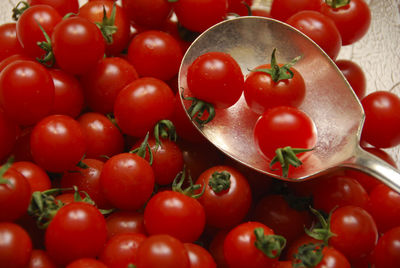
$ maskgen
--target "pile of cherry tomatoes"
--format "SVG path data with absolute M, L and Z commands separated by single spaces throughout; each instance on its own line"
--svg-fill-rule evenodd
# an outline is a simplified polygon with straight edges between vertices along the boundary
M 352 170 L 341 170 L 312 181 L 293 183 L 276 180 L 246 168 L 223 155 L 203 138 L 194 127 L 182 105 L 178 94 L 177 75 L 184 53 L 198 34 L 233 14 L 268 16 L 291 24 L 309 36 L 335 61 L 342 45 L 349 45 L 361 39 L 368 30 L 371 18 L 368 6 L 363 0 L 273 0 L 270 10 L 251 9 L 252 0 L 95 0 L 81 3 L 76 0 L 28 0 L 17 5 L 10 13 L 15 21 L 0 26 L 0 268 L 72 268 L 233 267 L 341 267 L 390 267 L 400 267 L 400 195 L 371 176 Z M 364 148 L 396 168 L 396 163 L 383 149 L 397 146 L 400 142 L 400 97 L 383 89 L 366 96 L 365 76 L 359 65 L 347 60 L 336 60 L 337 65 L 345 75 L 364 107 L 366 118 L 361 141 Z M 282 85 L 288 81 L 273 82 Z

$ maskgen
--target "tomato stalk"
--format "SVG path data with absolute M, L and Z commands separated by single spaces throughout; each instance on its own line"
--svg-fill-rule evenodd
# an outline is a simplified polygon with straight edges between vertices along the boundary
M 130 153 L 134 153 L 143 158 L 147 157 L 146 156 L 147 150 L 149 153 L 149 164 L 152 165 L 153 161 L 153 154 L 149 144 L 148 145 L 149 132 L 147 132 L 147 133 L 144 140 L 141 144 L 140 147 L 134 149 L 128 152 Z
M 293 78 L 293 73 L 290 69 L 297 61 L 301 59 L 301 55 L 293 59 L 288 63 L 280 67 L 277 62 L 275 54 L 277 49 L 275 48 L 274 47 L 271 57 L 271 69 L 265 68 L 250 70 L 252 72 L 263 72 L 268 74 L 272 77 L 271 78 L 275 83 L 281 80 L 284 80 Z
M 254 231 L 255 237 L 256 235 L 256 240 L 254 244 L 255 245 L 257 249 L 261 250 L 266 256 L 273 259 L 279 257 L 282 251 L 286 244 L 286 240 L 283 236 L 277 235 L 265 235 L 264 232 L 263 228 L 255 228 Z
M 214 106 L 210 103 L 200 100 L 194 97 L 184 97 L 182 93 L 182 97 L 184 100 L 191 101 L 191 104 L 187 111 L 189 114 L 191 119 L 196 121 L 199 125 L 204 125 L 211 121 L 215 116 L 215 110 Z M 208 115 L 206 119 L 201 119 L 203 116 L 206 111 Z
M 0 184 L 7 184 L 11 186 L 12 186 L 11 182 L 3 177 L 3 176 L 6 172 L 12 165 L 12 164 L 14 161 L 14 157 L 12 156 L 10 156 L 5 164 L 1 166 L 0 171 Z
M 110 16 L 111 17 L 107 17 L 106 10 L 105 6 L 103 6 L 103 17 L 102 22 L 95 22 L 95 23 L 98 27 L 102 33 L 103 36 L 106 41 L 107 44 L 112 44 L 113 42 L 113 37 L 112 37 L 117 31 L 117 26 L 115 26 L 116 6 L 114 2 L 113 7 Z
M 286 147 L 282 148 L 278 148 L 276 151 L 276 155 L 271 161 L 269 167 L 270 165 L 271 170 L 275 170 L 277 169 L 272 169 L 272 166 L 277 162 L 279 162 L 281 166 L 282 170 L 282 176 L 286 178 L 288 175 L 289 166 L 291 165 L 295 167 L 299 167 L 302 163 L 297 156 L 297 154 L 306 152 L 311 151 L 314 149 L 293 148 L 289 146 Z
M 349 4 L 350 2 L 350 0 L 325 0 L 325 3 L 334 9 L 343 7 Z
M 204 193 L 205 191 L 205 184 L 204 184 L 200 193 L 196 194 L 194 193 L 201 188 L 201 184 L 193 184 L 193 181 L 190 175 L 186 170 L 184 167 L 183 171 L 179 172 L 175 178 L 172 184 L 172 189 L 173 191 L 181 193 L 185 195 L 193 198 L 196 199 L 200 198 Z M 189 183 L 189 186 L 185 189 L 182 188 L 184 182 L 186 178 L 186 173 L 188 173 L 188 175 L 187 179 Z
M 218 172 L 217 171 L 212 174 L 208 184 L 212 189 L 217 194 L 230 188 L 231 182 L 230 178 L 231 174 L 230 173 L 226 171 Z
M 321 262 L 324 256 L 322 253 L 322 251 L 325 245 L 318 243 L 316 244 L 312 243 L 308 243 L 310 244 L 305 244 L 299 247 L 298 252 L 294 255 L 293 266 L 294 268 L 315 267 Z
M 177 138 L 177 135 L 176 130 L 174 124 L 169 120 L 165 119 L 159 121 L 154 128 L 154 139 L 155 137 L 157 147 L 161 145 L 161 142 L 160 137 L 164 139 L 168 139 L 172 141 L 176 142 Z
M 47 53 L 41 58 L 36 58 L 37 61 L 47 67 L 52 67 L 54 63 L 55 60 L 53 51 L 52 47 L 52 43 L 50 38 L 49 36 L 39 22 L 37 22 L 38 25 L 42 32 L 44 36 L 46 41 L 38 42 L 37 45 Z
M 25 1 L 19 1 L 16 6 L 12 9 L 12 19 L 16 21 L 17 21 L 24 11 L 30 7 L 29 3 Z
M 325 219 L 323 215 L 317 210 L 311 207 L 310 208 L 311 212 L 316 216 L 318 220 L 321 227 L 317 228 L 305 229 L 305 232 L 310 236 L 315 239 L 323 241 L 325 245 L 328 245 L 328 242 L 331 237 L 337 235 L 333 233 L 332 233 L 330 229 L 330 225 L 331 217 L 333 210 L 330 212 L 327 219 Z

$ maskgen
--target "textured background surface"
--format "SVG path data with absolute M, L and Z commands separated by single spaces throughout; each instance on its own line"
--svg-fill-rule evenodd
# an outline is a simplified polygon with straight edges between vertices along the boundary
M 358 63 L 366 73 L 367 79 L 367 92 L 372 92 L 378 90 L 388 90 L 400 95 L 400 70 L 399 66 L 400 62 L 400 0 L 366 0 L 370 7 L 372 12 L 372 21 L 370 29 L 368 33 L 362 40 L 351 46 L 343 47 L 338 59 L 351 59 Z M 0 23 L 11 22 L 11 9 L 19 0 L 0 0 Z M 388 150 L 395 159 L 399 167 L 400 165 L 400 147 Z M 254 0 L 255 5 L 260 5 L 267 6 L 272 0 Z M 85 3 L 85 0 L 81 0 L 80 3 Z

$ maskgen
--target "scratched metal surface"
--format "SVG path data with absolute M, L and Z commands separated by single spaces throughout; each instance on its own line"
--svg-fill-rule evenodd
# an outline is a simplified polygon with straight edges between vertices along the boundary
M 365 37 L 354 45 L 343 47 L 338 59 L 350 59 L 358 63 L 363 69 L 367 77 L 367 93 L 379 90 L 388 90 L 400 95 L 400 69 L 398 66 L 400 62 L 400 0 L 366 0 L 370 7 L 372 14 L 372 22 L 369 31 Z M 0 23 L 11 22 L 11 9 L 19 0 L 0 0 Z M 398 166 L 400 166 L 400 147 L 387 150 L 396 161 Z M 271 0 L 254 0 L 254 5 L 268 8 Z M 87 2 L 84 0 L 79 0 L 81 4 Z

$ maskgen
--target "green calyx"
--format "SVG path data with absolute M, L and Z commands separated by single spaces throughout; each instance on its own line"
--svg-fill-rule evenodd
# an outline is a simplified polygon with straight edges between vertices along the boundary
M 175 178 L 172 184 L 172 190 L 176 192 L 178 192 L 190 197 L 197 199 L 201 197 L 204 194 L 205 190 L 205 185 L 204 183 L 203 188 L 200 184 L 193 184 L 193 180 L 188 172 L 186 172 L 186 168 L 184 168 L 183 171 L 179 172 Z M 186 175 L 189 183 L 189 185 L 187 188 L 183 189 L 183 184 L 186 179 Z M 196 194 L 195 192 L 201 188 L 202 187 L 202 189 L 200 193 Z M 188 175 L 185 174 L 188 173 Z
M 177 135 L 175 127 L 173 123 L 169 120 L 163 119 L 165 120 L 161 120 L 155 125 L 154 130 L 154 139 L 155 137 L 157 147 L 161 145 L 161 141 L 160 137 L 163 139 L 168 139 L 174 142 L 178 141 L 177 140 Z
M 325 0 L 325 3 L 334 9 L 339 8 L 346 6 L 350 3 L 350 0 Z
M 286 178 L 288 177 L 289 166 L 291 165 L 295 167 L 299 167 L 302 163 L 297 156 L 297 154 L 305 152 L 311 151 L 314 149 L 294 148 L 293 148 L 289 146 L 286 147 L 277 149 L 275 157 L 271 160 L 270 165 L 271 170 L 275 170 L 277 169 L 272 169 L 272 166 L 277 162 L 279 162 L 281 166 L 282 172 L 282 176 Z
M 29 3 L 25 1 L 19 1 L 16 6 L 12 9 L 12 19 L 16 21 L 17 21 L 24 11 L 30 7 Z
M 217 194 L 230 188 L 231 182 L 230 178 L 231 174 L 230 173 L 226 171 L 221 171 L 223 172 L 215 172 L 212 174 L 208 184 L 212 189 Z
M 262 228 L 255 228 L 254 231 L 254 235 L 255 233 L 256 240 L 254 244 L 255 245 L 257 249 L 261 250 L 266 256 L 272 259 L 277 258 L 279 257 L 282 251 L 286 244 L 286 240 L 283 236 L 277 235 L 265 235 L 264 233 L 264 229 Z
M 316 216 L 319 222 L 319 226 L 315 227 L 313 227 L 310 229 L 305 228 L 305 232 L 311 237 L 315 239 L 323 241 L 324 245 L 328 245 L 329 239 L 337 234 L 332 233 L 330 229 L 330 223 L 331 219 L 332 211 L 328 215 L 327 219 L 317 210 L 311 207 L 310 206 L 310 211 Z
M 146 156 L 146 153 L 149 152 L 149 164 L 152 165 L 153 161 L 153 153 L 149 144 L 148 143 L 149 133 L 148 131 L 144 139 L 144 140 L 139 147 L 133 150 L 129 151 L 129 153 L 134 153 L 143 158 L 147 157 Z
M 191 101 L 191 105 L 187 111 L 190 116 L 191 120 L 195 120 L 196 122 L 202 126 L 210 122 L 215 116 L 215 110 L 214 106 L 210 103 L 200 100 L 194 97 L 184 97 L 182 93 L 182 97 L 184 100 Z M 205 120 L 201 119 L 203 116 L 206 111 L 208 114 L 208 116 Z
M 14 157 L 12 156 L 10 156 L 5 164 L 0 167 L 0 185 L 2 184 L 6 184 L 12 186 L 11 182 L 7 179 L 6 180 L 3 176 L 12 165 L 12 164 L 14 161 Z
M 110 16 L 111 17 L 107 17 L 106 10 L 105 6 L 103 6 L 103 17 L 102 22 L 97 22 L 95 23 L 98 27 L 102 33 L 105 40 L 107 44 L 112 44 L 113 42 L 113 36 L 117 31 L 117 26 L 115 26 L 116 9 L 116 5 L 114 2 L 113 7 Z
M 309 268 L 316 267 L 322 260 L 324 256 L 322 253 L 323 249 L 325 245 L 320 243 L 308 243 L 310 244 L 305 244 L 299 247 L 298 252 L 294 255 L 294 259 L 291 265 L 295 268 Z
M 46 53 L 43 57 L 39 58 L 36 58 L 37 61 L 47 67 L 51 67 L 54 65 L 55 59 L 52 47 L 52 43 L 50 38 L 49 36 L 39 22 L 37 22 L 38 25 L 42 32 L 44 36 L 46 41 L 38 42 L 37 43 L 38 46 L 46 52 Z
M 275 54 L 276 52 L 276 48 L 274 48 L 271 57 L 271 68 L 269 69 L 265 68 L 250 70 L 252 72 L 263 72 L 269 74 L 274 82 L 276 82 L 293 78 L 294 74 L 293 73 L 290 69 L 297 61 L 301 59 L 301 56 L 299 56 L 293 59 L 293 60 L 286 64 L 281 67 L 277 63 Z

